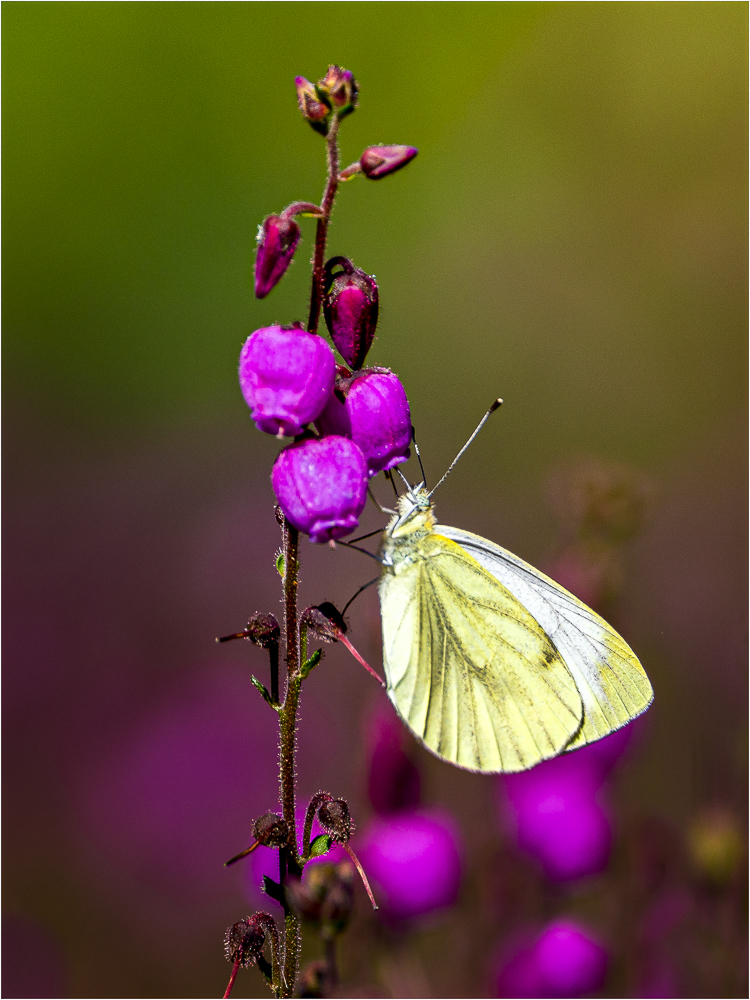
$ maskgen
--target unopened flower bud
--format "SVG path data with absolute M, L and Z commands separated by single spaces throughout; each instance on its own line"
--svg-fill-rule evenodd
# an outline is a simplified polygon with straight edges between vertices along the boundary
M 304 426 L 320 413 L 333 387 L 336 368 L 334 354 L 323 338 L 306 332 L 300 327 L 271 326 L 257 330 L 247 339 L 240 355 L 239 375 L 241 390 L 258 428 L 267 433 L 294 436 L 300 434 Z
M 323 309 L 326 323 L 335 346 L 348 365 L 356 370 L 361 368 L 373 340 L 378 318 L 378 288 L 373 278 L 360 269 L 354 267 L 348 259 L 336 256 L 327 262 L 325 274 L 325 295 L 323 301 Z M 337 274 L 332 273 L 337 266 L 344 269 Z
M 324 101 L 328 100 L 335 110 L 340 119 L 353 111 L 357 102 L 358 86 L 351 72 L 331 64 L 328 69 L 326 76 L 317 83 L 316 91 L 320 99 Z
M 412 429 L 408 399 L 400 380 L 388 369 L 370 368 L 349 377 L 338 377 L 336 387 L 316 421 L 320 433 L 341 435 L 351 438 L 360 448 L 366 459 L 368 472 L 371 477 L 380 471 L 389 469 L 409 458 Z
M 300 228 L 294 218 L 272 215 L 267 217 L 259 228 L 258 237 L 258 246 L 255 264 L 255 276 L 254 285 L 256 298 L 262 299 L 271 291 L 280 280 L 290 264 L 301 236 Z
M 352 830 L 351 818 L 347 802 L 343 799 L 332 799 L 323 803 L 318 810 L 318 819 L 324 831 L 337 843 L 346 843 L 350 838 Z
M 274 615 L 257 613 L 251 617 L 247 625 L 247 629 L 248 637 L 252 643 L 267 649 L 280 641 L 280 627 L 278 622 Z
M 325 122 L 331 110 L 330 104 L 326 102 L 313 84 L 302 76 L 297 76 L 295 80 L 300 111 L 316 131 L 327 134 L 327 126 Z
M 284 449 L 277 458 L 272 471 L 271 480 L 279 504 L 288 520 L 299 530 L 309 535 L 312 542 L 323 542 L 342 537 L 355 529 L 367 499 L 367 465 L 360 449 L 353 441 L 341 436 L 328 436 L 321 439 L 309 439 L 301 441 Z
M 407 164 L 417 155 L 418 151 L 415 147 L 404 145 L 376 145 L 365 149 L 360 159 L 360 165 L 362 170 L 369 179 L 379 179 L 399 170 Z
M 329 602 L 325 602 L 319 606 L 312 606 L 305 609 L 300 617 L 300 627 L 306 627 L 319 639 L 327 643 L 336 642 L 341 634 L 348 630 L 343 618 L 334 605 Z
M 253 828 L 253 836 L 257 842 L 264 846 L 272 848 L 278 848 L 286 846 L 289 841 L 289 828 L 285 820 L 280 816 L 272 812 L 268 812 L 255 821 Z
M 242 919 L 227 929 L 225 936 L 225 952 L 227 960 L 233 964 L 237 961 L 242 968 L 247 968 L 253 965 L 261 954 L 265 938 L 265 932 L 256 916 Z

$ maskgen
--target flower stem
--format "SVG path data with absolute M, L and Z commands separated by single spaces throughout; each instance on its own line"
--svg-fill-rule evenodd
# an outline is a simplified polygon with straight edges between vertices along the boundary
M 298 874 L 300 870 L 296 837 L 295 812 L 295 761 L 297 712 L 301 685 L 300 669 L 300 643 L 297 608 L 297 594 L 299 575 L 298 548 L 298 531 L 285 518 L 282 526 L 284 557 L 284 601 L 285 611 L 284 632 L 287 668 L 286 690 L 283 708 L 279 711 L 280 745 L 280 798 L 284 818 L 292 834 L 292 842 L 280 851 L 280 882 L 282 886 L 289 873 Z M 285 925 L 284 958 L 278 996 L 287 997 L 292 995 L 296 984 L 300 947 L 300 919 L 285 905 Z
M 234 963 L 230 979 L 224 995 L 224 1000 L 227 1000 L 230 996 L 237 974 L 238 970 L 240 966 L 240 961 L 238 958 Z
M 338 119 L 334 114 L 327 137 L 327 158 L 328 176 L 321 207 L 322 215 L 317 221 L 309 318 L 307 330 L 311 333 L 317 333 L 320 310 L 322 304 L 324 291 L 324 261 L 328 227 L 337 189 L 339 184 L 339 153 L 337 136 L 338 130 Z

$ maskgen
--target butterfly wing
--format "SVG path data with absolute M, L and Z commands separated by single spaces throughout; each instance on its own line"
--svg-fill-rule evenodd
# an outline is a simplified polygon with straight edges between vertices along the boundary
M 476 561 L 462 546 L 433 532 L 420 542 L 416 556 L 381 577 L 380 592 L 383 626 L 383 655 L 389 696 L 403 720 L 434 754 L 464 768 L 483 772 L 520 771 L 561 752 L 581 726 L 582 704 L 578 690 L 560 655 L 538 623 L 506 587 Z
M 653 699 L 652 687 L 636 656 L 620 635 L 599 616 L 562 587 L 533 567 L 501 547 L 472 533 L 451 527 L 441 526 L 435 529 L 454 541 L 470 554 L 526 608 L 551 639 L 575 681 L 583 703 L 584 715 L 583 725 L 566 749 L 571 750 L 601 738 L 618 729 L 645 711 Z

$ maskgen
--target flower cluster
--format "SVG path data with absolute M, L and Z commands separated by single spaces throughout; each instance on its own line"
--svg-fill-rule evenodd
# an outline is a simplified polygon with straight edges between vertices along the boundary
M 296 80 L 299 107 L 305 119 L 329 142 L 329 178 L 322 206 L 296 201 L 279 214 L 266 217 L 259 230 L 255 272 L 256 297 L 266 297 L 288 270 L 302 233 L 294 217 L 308 215 L 317 219 L 310 318 L 306 329 L 300 324 L 266 326 L 252 333 L 240 351 L 239 384 L 257 427 L 265 433 L 296 439 L 276 459 L 271 479 L 279 505 L 289 523 L 318 543 L 340 538 L 354 530 L 366 502 L 368 478 L 387 470 L 409 458 L 412 432 L 409 402 L 401 382 L 388 368 L 362 367 L 374 337 L 378 319 L 379 291 L 374 279 L 343 256 L 323 261 L 331 205 L 338 184 L 360 173 L 376 180 L 402 169 L 418 152 L 413 146 L 367 146 L 358 161 L 339 172 L 335 139 L 339 122 L 356 108 L 358 87 L 351 73 L 333 65 L 316 85 L 299 76 Z M 337 364 L 333 348 L 316 332 L 321 305 L 331 340 L 345 364 Z

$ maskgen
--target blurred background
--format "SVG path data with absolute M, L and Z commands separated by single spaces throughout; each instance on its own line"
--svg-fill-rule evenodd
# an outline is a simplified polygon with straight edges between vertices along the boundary
M 3 6 L 4 411 L 4 997 L 220 996 L 230 973 L 221 948 L 225 926 L 263 906 L 252 867 L 221 865 L 249 843 L 251 820 L 276 805 L 275 718 L 248 681 L 267 672 L 263 651 L 242 642 L 216 647 L 213 637 L 240 629 L 253 611 L 280 611 L 270 470 L 279 443 L 255 430 L 236 383 L 238 349 L 255 327 L 306 318 L 313 222 L 303 220 L 303 243 L 285 280 L 261 303 L 250 291 L 257 224 L 293 200 L 319 200 L 324 182 L 324 142 L 298 115 L 293 76 L 321 77 L 334 61 L 356 73 L 361 106 L 341 127 L 343 165 L 373 142 L 415 144 L 421 153 L 407 169 L 376 184 L 359 177 L 340 190 L 328 251 L 349 256 L 380 283 L 381 319 L 370 363 L 391 366 L 406 386 L 428 477 L 435 483 L 495 395 L 506 401 L 437 496 L 438 518 L 489 537 L 549 572 L 606 613 L 637 652 L 656 688 L 653 709 L 594 760 L 570 803 L 554 767 L 528 786 L 462 772 L 433 758 L 393 724 L 384 694 L 338 644 L 304 688 L 299 743 L 300 799 L 323 788 L 348 798 L 358 828 L 353 840 L 381 871 L 382 915 L 374 916 L 358 887 L 353 922 L 340 944 L 341 996 L 746 996 L 746 909 L 747 6 L 736 3 L 201 3 L 16 3 Z M 415 823 L 427 824 L 444 898 L 402 901 L 377 850 Z M 344 603 L 372 573 L 358 553 L 303 543 L 301 601 Z M 351 606 L 350 637 L 374 666 L 381 666 L 377 598 L 373 587 Z M 268 996 L 258 971 L 240 972 L 233 996 Z M 362 517 L 364 531 L 381 523 L 374 508 Z M 322 953 L 311 928 L 305 958 Z

